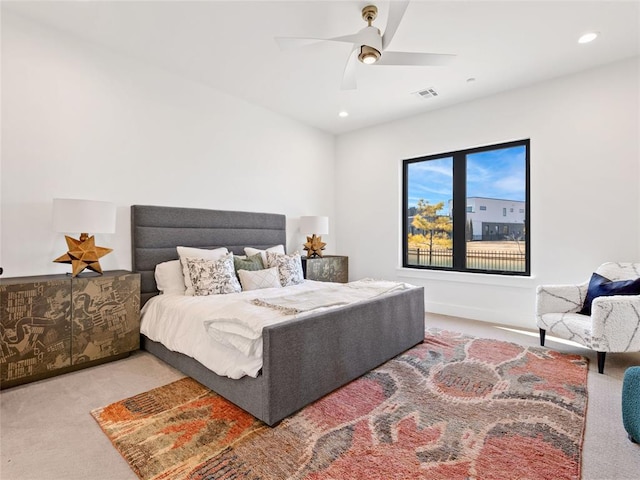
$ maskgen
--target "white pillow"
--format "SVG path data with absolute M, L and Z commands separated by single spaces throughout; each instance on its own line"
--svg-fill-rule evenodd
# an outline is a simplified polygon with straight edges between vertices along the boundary
M 285 249 L 283 245 L 278 245 L 262 250 L 250 247 L 245 247 L 244 249 L 245 253 L 248 257 L 259 253 L 261 254 L 264 266 L 267 267 L 267 261 L 266 252 L 272 252 L 276 253 L 285 254 Z
M 177 250 L 182 266 L 185 288 L 186 286 L 185 295 L 191 296 L 195 295 L 193 284 L 190 278 L 188 267 L 186 262 L 187 258 L 195 259 L 218 260 L 228 253 L 228 249 L 224 247 L 215 249 L 205 249 L 177 246 Z
M 243 291 L 247 291 L 268 288 L 281 288 L 277 267 L 271 268 L 253 271 L 245 270 L 239 270 L 237 271 Z
M 241 287 L 236 276 L 234 266 L 232 253 L 229 253 L 217 260 L 209 260 L 187 257 L 186 262 L 193 287 L 195 296 L 201 296 L 232 293 L 236 293 L 241 291 Z
M 304 282 L 304 277 L 302 268 L 301 257 L 298 252 L 288 255 L 270 252 L 266 252 L 268 268 L 277 267 L 280 282 L 283 287 L 286 286 L 300 284 Z
M 155 278 L 157 287 L 161 294 L 174 294 L 185 295 L 185 286 L 183 272 L 181 264 L 179 260 L 173 260 L 171 261 L 163 262 L 156 265 L 155 272 Z

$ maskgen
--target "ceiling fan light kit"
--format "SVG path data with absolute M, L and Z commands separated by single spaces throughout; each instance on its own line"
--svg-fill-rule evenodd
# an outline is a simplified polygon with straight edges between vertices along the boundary
M 369 65 L 373 64 L 379 60 L 381 53 L 376 49 L 372 47 L 366 45 L 362 45 L 360 53 L 358 56 L 358 60 L 363 63 Z

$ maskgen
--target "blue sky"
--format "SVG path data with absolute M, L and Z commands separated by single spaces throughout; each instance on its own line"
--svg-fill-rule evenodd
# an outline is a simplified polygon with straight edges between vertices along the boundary
M 517 146 L 503 149 L 486 151 L 467 155 L 467 197 L 485 197 L 521 201 L 525 201 L 525 146 Z M 445 208 L 452 197 L 453 163 L 452 156 L 441 159 L 411 163 L 408 167 L 408 178 L 409 206 L 414 206 L 420 198 L 427 200 L 431 203 L 445 202 Z

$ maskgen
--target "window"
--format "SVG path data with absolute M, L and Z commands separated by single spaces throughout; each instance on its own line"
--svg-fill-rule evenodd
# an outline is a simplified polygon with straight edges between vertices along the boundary
M 403 267 L 512 275 L 530 275 L 529 180 L 530 143 L 529 139 L 422 157 L 403 161 Z M 508 208 L 511 213 L 517 208 L 522 215 L 506 217 Z M 476 213 L 470 205 L 478 205 L 478 200 L 484 204 L 478 207 L 483 214 Z

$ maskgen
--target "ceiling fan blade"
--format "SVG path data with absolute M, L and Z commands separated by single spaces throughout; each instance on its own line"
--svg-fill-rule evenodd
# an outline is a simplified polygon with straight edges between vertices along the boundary
M 452 54 L 445 54 L 423 53 L 385 51 L 374 65 L 396 65 L 419 66 L 442 66 L 447 65 L 457 56 Z
M 356 43 L 358 40 L 358 33 L 353 35 L 348 35 L 330 38 L 297 37 L 276 37 L 274 38 L 281 50 L 286 51 L 295 48 L 305 47 L 318 42 L 326 41 L 348 43 Z
M 291 37 L 275 37 L 274 39 L 282 51 L 287 51 L 295 48 L 299 48 L 307 46 L 325 40 L 318 38 Z
M 357 88 L 356 78 L 357 60 L 357 47 L 354 47 L 351 52 L 346 63 L 343 75 L 341 87 L 342 90 L 353 90 Z
M 360 33 L 356 33 L 358 34 L 354 34 L 341 36 L 325 39 L 328 41 L 331 41 L 349 43 L 357 44 L 361 43 L 360 36 L 361 38 Z
M 390 3 L 387 24 L 382 37 L 382 46 L 383 50 L 387 48 L 393 38 L 409 4 L 409 0 L 395 1 L 390 1 Z

